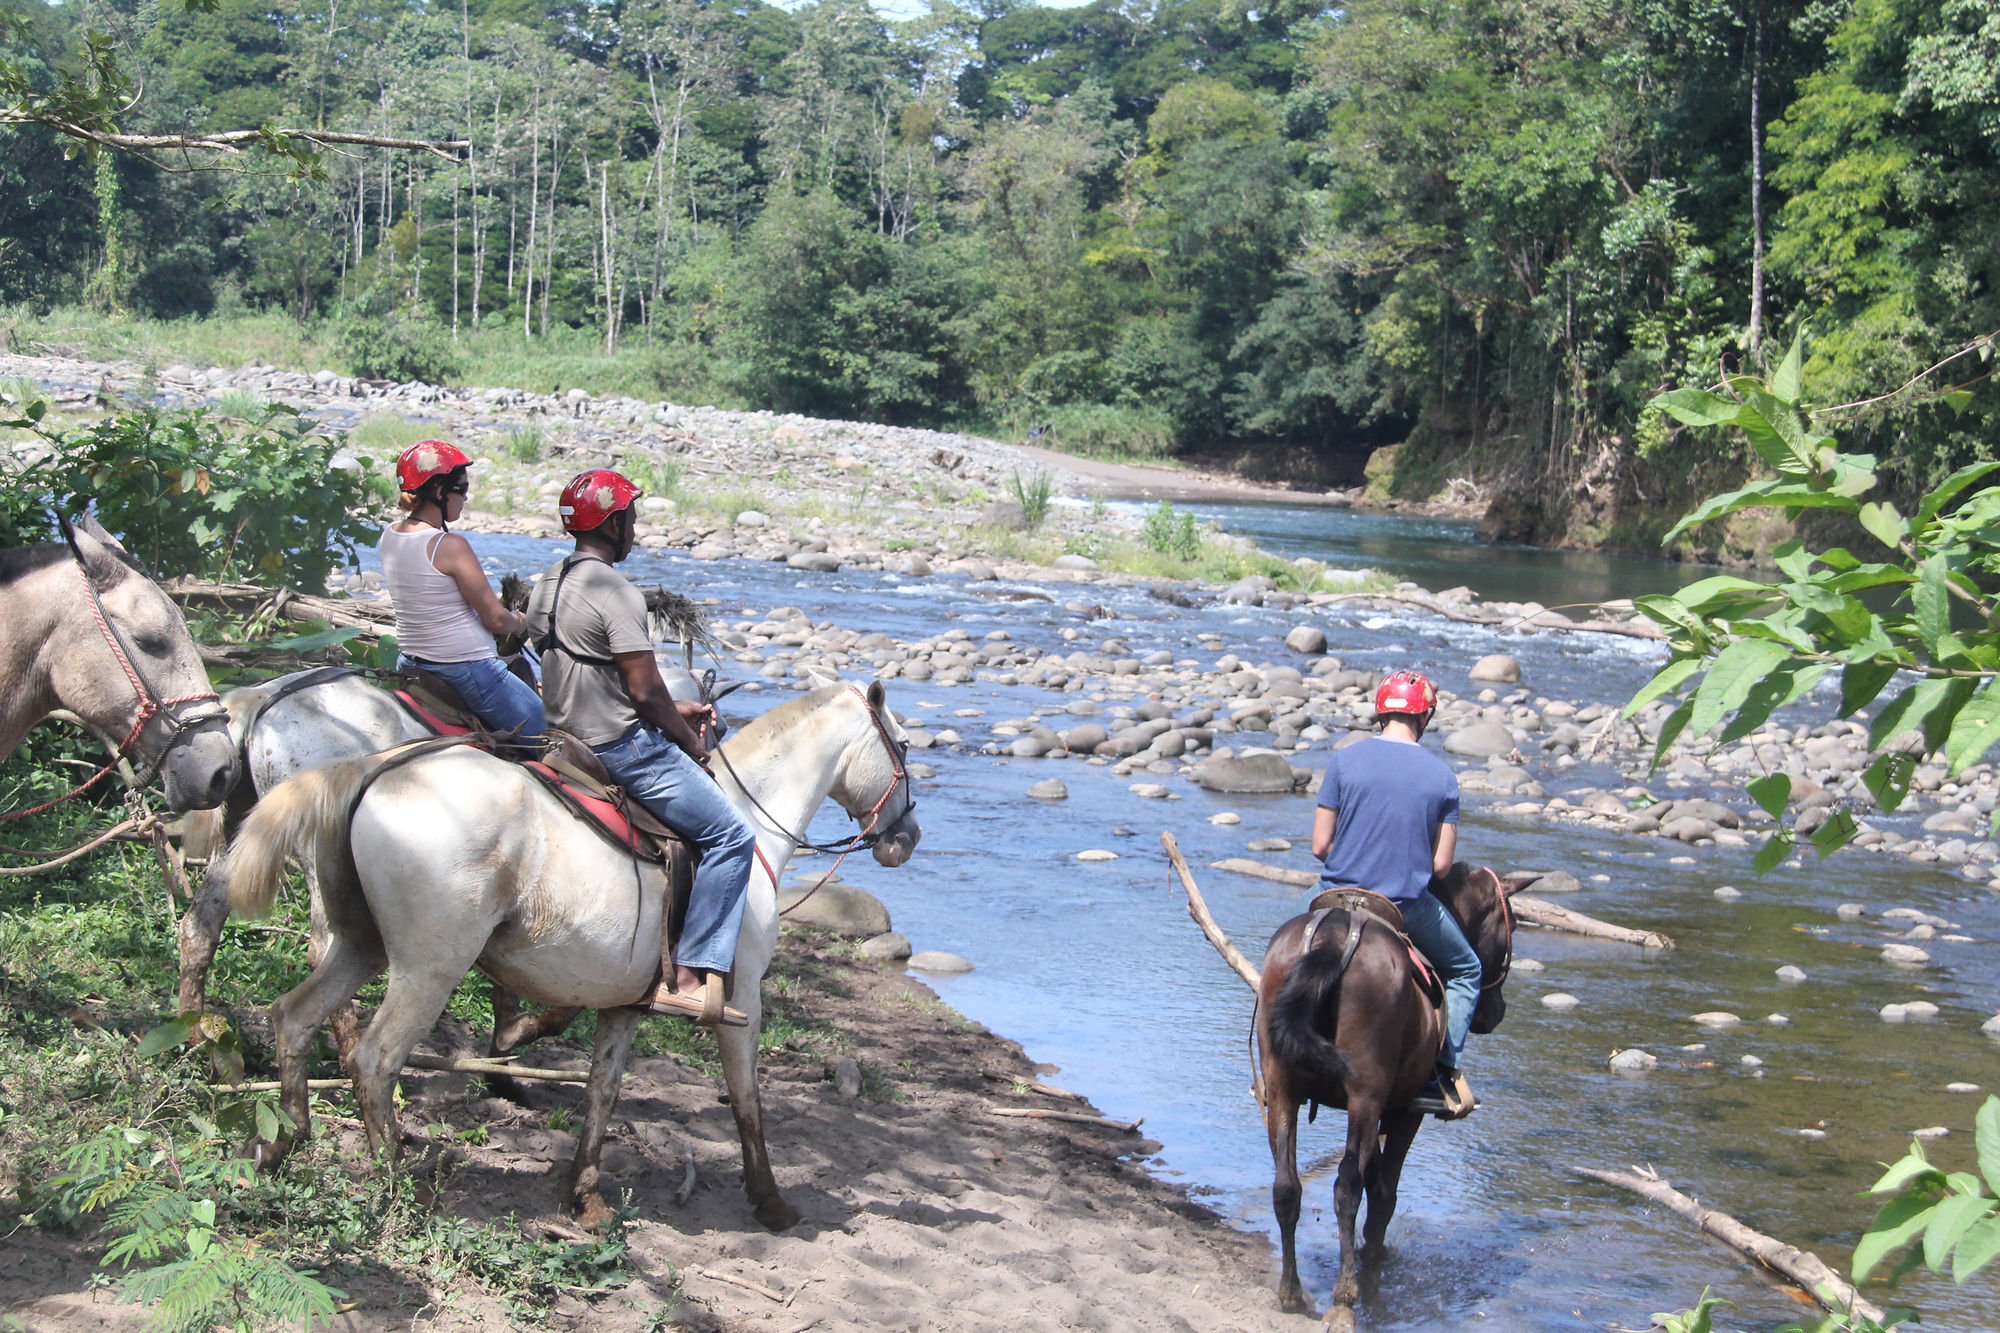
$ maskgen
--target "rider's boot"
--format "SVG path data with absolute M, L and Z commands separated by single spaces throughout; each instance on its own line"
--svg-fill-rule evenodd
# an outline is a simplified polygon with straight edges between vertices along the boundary
M 1458 1120 L 1470 1115 L 1479 1104 L 1462 1071 L 1439 1064 L 1435 1076 L 1410 1104 L 1413 1109 L 1432 1114 L 1442 1120 Z

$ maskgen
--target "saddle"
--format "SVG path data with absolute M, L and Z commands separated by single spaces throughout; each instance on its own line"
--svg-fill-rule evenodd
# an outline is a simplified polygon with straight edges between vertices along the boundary
M 405 664 L 397 673 L 397 685 L 389 691 L 437 736 L 460 736 L 484 730 L 484 726 L 466 705 L 455 687 L 440 675 L 413 664 Z M 523 657 L 517 653 L 503 659 L 508 671 L 535 689 L 533 677 Z
M 1390 930 L 1404 944 L 1412 963 L 1419 992 L 1433 1005 L 1441 1007 L 1444 1002 L 1443 983 L 1436 971 L 1407 934 L 1402 913 L 1393 901 L 1382 895 L 1364 889 L 1345 887 L 1324 890 L 1311 900 L 1308 909 L 1311 914 L 1302 943 L 1302 950 L 1310 949 L 1318 927 L 1332 911 L 1345 911 L 1352 917 L 1369 916 Z M 1349 954 L 1360 936 L 1357 929 L 1349 934 Z

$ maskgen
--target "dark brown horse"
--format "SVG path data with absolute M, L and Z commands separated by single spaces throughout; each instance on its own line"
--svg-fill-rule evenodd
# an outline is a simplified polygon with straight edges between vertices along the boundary
M 1358 1294 L 1354 1226 L 1364 1188 L 1369 1199 L 1364 1238 L 1371 1260 L 1378 1255 L 1395 1207 L 1401 1167 L 1425 1113 L 1409 1106 L 1434 1074 L 1444 1032 L 1444 1012 L 1422 990 L 1406 939 L 1376 910 L 1388 901 L 1364 894 L 1373 906 L 1351 897 L 1288 921 L 1275 934 L 1264 956 L 1257 1012 L 1261 1098 L 1276 1170 L 1273 1199 L 1282 1239 L 1281 1309 L 1311 1313 L 1297 1270 L 1295 1236 L 1303 1192 L 1296 1164 L 1297 1113 L 1302 1102 L 1345 1108 L 1349 1127 L 1335 1186 L 1342 1261 L 1326 1323 L 1350 1330 Z M 1506 900 L 1537 876 L 1501 876 L 1460 862 L 1430 887 L 1457 921 L 1482 964 L 1482 988 L 1471 1026 L 1474 1033 L 1493 1032 L 1506 1013 L 1502 988 L 1511 960 L 1513 921 Z

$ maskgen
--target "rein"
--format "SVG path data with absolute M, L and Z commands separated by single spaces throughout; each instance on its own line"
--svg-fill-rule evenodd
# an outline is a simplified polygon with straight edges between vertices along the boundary
M 862 700 L 866 712 L 893 765 L 893 779 L 871 809 L 863 816 L 854 816 L 863 827 L 843 845 L 824 845 L 806 841 L 802 835 L 795 836 L 762 805 L 744 782 L 720 747 L 712 752 L 755 810 L 773 828 L 785 834 L 796 846 L 824 853 L 838 853 L 834 864 L 799 900 L 779 913 L 781 917 L 796 910 L 831 879 L 847 856 L 859 848 L 872 848 L 880 844 L 881 836 L 876 827 L 884 809 L 895 792 L 909 781 L 906 760 L 907 747 L 898 745 L 891 736 L 878 711 L 859 688 L 850 683 L 847 688 Z M 778 885 L 778 873 L 759 849 L 758 858 L 775 889 Z M 915 801 L 913 793 L 908 800 L 905 813 L 914 809 Z
M 1481 869 L 1493 879 L 1499 889 L 1499 902 L 1500 912 L 1507 929 L 1507 952 L 1494 979 L 1481 985 L 1481 993 L 1500 987 L 1510 976 L 1513 952 L 1514 919 L 1509 898 L 1497 875 L 1488 866 Z
M 152 781 L 174 748 L 196 728 L 214 722 L 227 722 L 227 714 L 219 707 L 183 715 L 171 711 L 177 706 L 204 700 L 218 700 L 218 694 L 210 690 L 169 697 L 160 696 L 137 669 L 118 630 L 107 617 L 98 593 L 79 557 L 75 563 L 100 634 L 137 695 L 134 720 L 124 740 L 118 746 L 110 761 L 81 783 L 56 798 L 25 810 L 0 814 L 1 823 L 44 812 L 88 790 L 134 753 L 143 732 L 157 718 L 169 733 L 167 743 L 134 779 L 134 787 L 144 787 Z

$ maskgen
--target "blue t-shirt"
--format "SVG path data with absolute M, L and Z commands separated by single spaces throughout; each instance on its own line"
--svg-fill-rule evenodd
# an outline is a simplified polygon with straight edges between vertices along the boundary
M 1332 754 L 1319 791 L 1318 804 L 1337 813 L 1334 838 L 1321 878 L 1321 888 L 1360 887 L 1399 901 L 1413 900 L 1425 890 L 1432 876 L 1435 836 L 1441 824 L 1459 822 L 1459 786 L 1455 775 L 1443 761 L 1416 744 L 1372 737 Z

